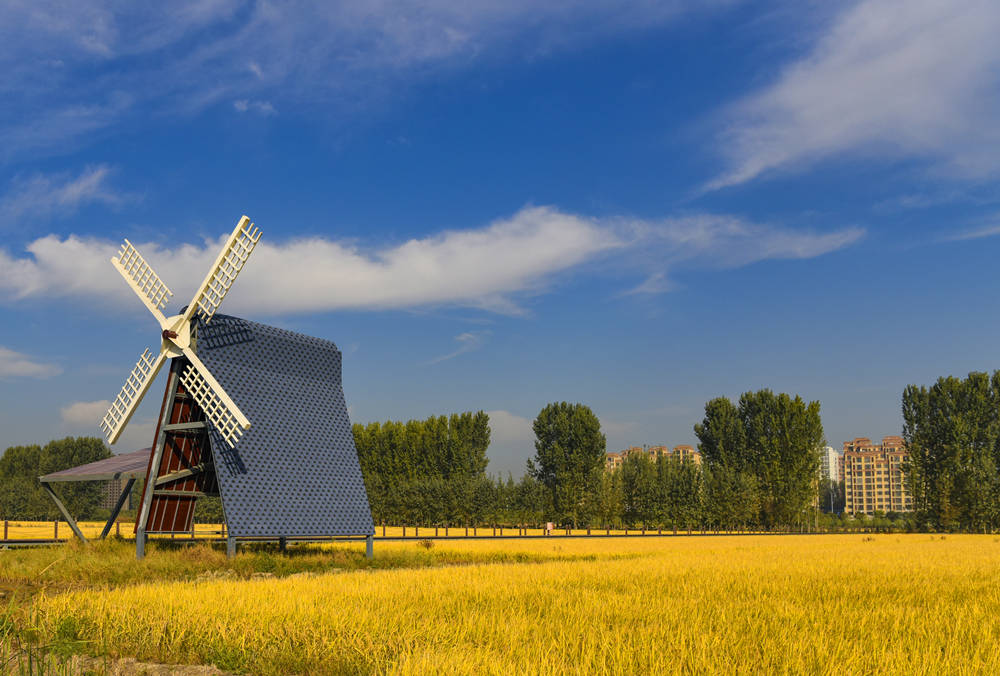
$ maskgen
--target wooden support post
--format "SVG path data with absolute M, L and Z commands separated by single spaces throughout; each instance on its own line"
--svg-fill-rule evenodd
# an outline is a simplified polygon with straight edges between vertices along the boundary
M 162 428 L 169 423 L 169 418 L 173 409 L 178 387 L 180 366 L 181 362 L 177 357 L 171 361 L 167 383 L 167 394 L 160 415 L 151 458 L 149 476 L 146 477 L 142 501 L 140 505 L 137 519 L 136 538 L 136 551 L 137 559 L 143 558 L 145 553 L 146 528 L 155 487 L 155 477 L 159 469 L 165 445 L 166 431 Z
M 84 543 L 88 542 L 78 527 L 76 522 L 51 487 L 47 482 L 41 482 L 41 486 L 46 490 L 64 517 L 76 536 Z M 58 519 L 54 523 L 54 539 L 58 539 Z
M 3 539 L 6 540 L 10 538 L 8 538 L 9 528 L 9 524 L 8 520 L 4 520 L 4 534 Z

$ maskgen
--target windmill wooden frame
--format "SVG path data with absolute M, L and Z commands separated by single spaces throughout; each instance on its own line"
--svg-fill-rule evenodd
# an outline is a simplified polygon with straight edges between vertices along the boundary
M 245 215 L 240 219 L 190 303 L 179 314 L 167 317 L 162 312 L 172 293 L 128 240 L 112 262 L 160 325 L 161 347 L 156 357 L 146 349 L 101 423 L 110 443 L 117 440 L 167 359 L 171 359 L 136 523 L 136 552 L 142 558 L 148 534 L 189 532 L 193 528 L 194 506 L 199 497 L 220 495 L 226 522 L 227 552 L 235 554 L 237 540 L 287 540 L 335 537 L 364 538 L 371 557 L 374 530 L 341 385 L 341 352 L 330 342 L 216 313 L 259 240 L 260 232 Z

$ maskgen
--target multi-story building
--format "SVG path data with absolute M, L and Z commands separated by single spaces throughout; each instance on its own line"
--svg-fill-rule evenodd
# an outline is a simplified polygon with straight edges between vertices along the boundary
M 878 512 L 897 512 L 912 511 L 913 503 L 904 481 L 903 465 L 908 456 L 903 439 L 898 436 L 885 436 L 880 443 L 873 443 L 869 438 L 858 438 L 844 443 L 843 466 L 843 475 L 845 499 L 845 512 L 871 514 Z
M 671 449 L 663 444 L 654 446 L 634 446 L 626 448 L 619 452 L 606 452 L 605 470 L 610 471 L 618 469 L 628 457 L 634 454 L 643 454 L 655 461 L 658 457 L 676 457 L 683 461 L 689 461 L 701 466 L 701 454 L 693 447 L 689 445 L 679 445 Z
M 831 445 L 821 449 L 820 475 L 820 479 L 824 481 L 840 481 L 840 469 L 839 465 L 840 459 L 840 455 Z
M 100 507 L 106 509 L 111 510 L 115 507 L 124 487 L 125 480 L 119 479 L 111 479 L 101 483 L 101 496 Z M 131 491 L 126 499 L 126 503 L 122 506 L 129 510 L 133 509 Z

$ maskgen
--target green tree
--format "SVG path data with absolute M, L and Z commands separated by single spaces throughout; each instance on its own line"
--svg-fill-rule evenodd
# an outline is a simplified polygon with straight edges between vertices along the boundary
M 472 522 L 481 505 L 487 460 L 486 451 L 490 442 L 489 418 L 485 412 L 478 411 L 404 422 L 390 421 L 353 426 L 354 438 L 374 520 L 378 523 L 433 524 Z
M 905 475 L 920 521 L 940 530 L 978 530 L 995 526 L 1000 518 L 1000 376 L 999 370 L 991 376 L 978 372 L 970 373 L 966 379 L 952 377 L 940 378 L 930 388 L 911 385 L 904 390 L 902 404 L 904 423 L 903 434 L 909 454 Z
M 653 526 L 657 521 L 657 516 L 662 511 L 659 504 L 661 497 L 657 478 L 657 465 L 644 453 L 629 454 L 615 474 L 620 474 L 622 486 L 622 517 L 629 526 Z
M 535 458 L 528 461 L 528 472 L 545 486 L 549 493 L 555 518 L 560 521 L 577 527 L 582 518 L 593 512 L 594 500 L 605 458 L 606 438 L 601 432 L 600 422 L 590 408 L 584 405 L 560 402 L 550 404 L 543 408 L 532 424 L 535 435 Z
M 712 400 L 706 404 L 705 419 L 694 427 L 706 467 L 714 473 L 707 492 L 714 518 L 732 519 L 732 515 L 726 515 L 718 502 L 728 496 L 756 497 L 760 521 L 766 526 L 799 523 L 818 494 L 819 449 L 823 441 L 819 402 L 806 403 L 800 397 L 764 390 L 744 393 L 736 406 L 724 398 Z M 756 491 L 750 491 L 746 476 L 752 476 L 756 485 Z M 721 467 L 728 469 L 725 473 L 714 472 Z

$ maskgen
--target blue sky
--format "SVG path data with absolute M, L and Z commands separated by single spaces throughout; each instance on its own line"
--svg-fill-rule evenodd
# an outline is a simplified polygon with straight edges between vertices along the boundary
M 1000 175 L 1000 6 L 993 2 L 711 3 L 502 2 L 326 3 L 321 6 L 216 0 L 151 8 L 120 3 L 5 2 L 0 15 L 0 308 L 0 447 L 98 431 L 97 423 L 143 347 L 156 347 L 156 325 L 107 261 L 125 237 L 135 243 L 175 293 L 173 310 L 186 302 L 241 213 L 251 216 L 265 236 L 221 311 L 331 339 L 343 349 L 346 393 L 354 421 L 405 419 L 463 410 L 488 410 L 495 424 L 490 471 L 520 475 L 531 448 L 530 420 L 550 400 L 583 401 L 600 415 L 611 451 L 631 444 L 690 443 L 706 399 L 766 387 L 820 400 L 827 441 L 900 433 L 900 394 L 906 384 L 997 367 Z M 157 397 L 150 397 L 114 450 L 148 445 Z

